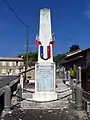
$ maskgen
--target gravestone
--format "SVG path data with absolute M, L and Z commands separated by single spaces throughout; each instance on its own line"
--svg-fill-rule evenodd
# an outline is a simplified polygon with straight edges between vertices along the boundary
M 51 27 L 51 22 L 50 9 L 41 9 L 40 12 L 40 22 L 39 35 L 37 35 L 36 44 L 38 47 L 38 60 L 36 64 L 35 65 L 35 92 L 33 96 L 33 99 L 36 101 L 46 101 L 55 100 L 57 99 L 57 95 L 55 91 L 56 76 L 55 67 L 55 63 L 53 61 L 53 45 L 54 41 L 52 40 Z

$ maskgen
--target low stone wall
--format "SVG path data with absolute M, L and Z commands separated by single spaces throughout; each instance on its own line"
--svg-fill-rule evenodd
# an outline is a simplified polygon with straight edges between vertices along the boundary
M 12 81 L 10 81 L 8 80 L 8 82 L 5 83 L 8 83 L 9 86 L 10 86 L 11 89 L 11 100 L 13 96 L 13 92 L 17 90 L 17 85 L 19 83 L 20 80 L 18 76 L 16 79 L 14 79 L 15 77 L 12 78 Z M 0 88 L 0 116 L 4 108 L 4 93 L 5 93 L 5 88 L 7 84 L 4 84 L 5 86 L 2 87 L 2 88 Z M 6 79 L 7 80 L 7 79 Z

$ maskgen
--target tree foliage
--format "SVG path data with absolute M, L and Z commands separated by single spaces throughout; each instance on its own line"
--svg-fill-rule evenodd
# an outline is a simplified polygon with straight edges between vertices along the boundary
M 28 62 L 30 62 L 35 61 L 35 63 L 38 59 L 38 52 L 36 51 L 37 52 L 32 52 L 28 53 Z M 56 62 L 61 59 L 62 59 L 63 56 L 65 56 L 65 54 L 58 54 L 53 57 L 54 61 L 55 62 Z M 69 48 L 69 52 L 75 51 L 79 49 L 80 49 L 79 45 L 73 45 Z M 18 54 L 18 57 L 22 57 L 24 60 L 25 63 L 26 61 L 26 53 L 22 53 Z
M 59 59 L 60 55 L 61 54 L 58 54 L 53 57 L 54 61 L 57 61 Z
M 72 78 L 76 78 L 76 65 L 74 63 L 73 68 L 70 68 L 70 75 Z
M 69 50 L 69 52 L 75 51 L 81 48 L 80 47 L 79 45 L 72 45 Z
M 33 61 L 37 61 L 38 57 L 38 52 L 32 52 L 28 53 L 28 60 L 29 62 Z M 17 56 L 20 57 L 24 59 L 24 63 L 26 60 L 26 53 L 22 53 Z
M 32 52 L 28 53 L 28 60 L 29 62 L 36 61 L 34 62 L 38 61 L 38 52 Z M 55 62 L 60 59 L 63 55 L 64 54 L 58 54 L 54 56 L 53 55 L 54 62 Z M 26 53 L 22 53 L 18 54 L 18 57 L 23 58 L 25 63 L 26 61 Z
M 55 62 L 62 58 L 62 57 L 66 55 L 64 54 L 58 54 L 53 57 L 54 61 Z

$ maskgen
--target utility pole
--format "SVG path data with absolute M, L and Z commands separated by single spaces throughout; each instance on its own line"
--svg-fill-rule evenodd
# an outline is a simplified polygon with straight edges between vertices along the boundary
M 20 18 L 16 12 L 14 10 L 7 0 L 4 0 L 4 1 L 8 7 L 14 15 L 18 20 L 20 23 L 21 21 L 21 23 L 26 29 L 26 54 L 25 67 L 25 80 L 26 78 L 26 72 L 28 65 L 28 51 L 29 45 L 28 32 L 28 25 L 26 25 L 26 22 L 25 24 L 21 18 L 20 20 Z
M 25 68 L 25 76 L 24 80 L 26 83 L 26 71 L 28 67 L 28 51 L 29 45 L 28 32 L 28 25 L 26 25 L 26 55 Z
M 26 26 L 26 69 L 28 66 L 28 51 L 29 45 L 28 32 L 28 26 Z

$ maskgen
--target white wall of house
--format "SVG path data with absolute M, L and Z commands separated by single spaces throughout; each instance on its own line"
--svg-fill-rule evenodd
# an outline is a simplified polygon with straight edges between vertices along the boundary
M 16 75 L 18 75 L 20 71 L 18 70 L 20 69 L 16 69 L 15 72 Z
M 9 66 L 13 66 L 13 61 L 10 61 L 9 64 Z
M 3 68 L 2 70 L 2 74 L 6 74 L 6 68 Z
M 22 63 L 18 62 L 18 66 L 22 65 L 20 64 Z
M 24 62 L 22 61 L 16 61 L 18 60 L 14 61 L 8 61 L 2 60 L 1 62 L 0 60 L 1 68 L 0 66 L 1 71 L 0 74 L 5 75 L 18 75 L 20 72 L 19 67 L 24 65 Z M 15 66 L 14 67 L 14 68 L 11 67 Z M 11 69 L 11 70 L 10 71 L 10 69 Z
M 21 62 L 21 66 L 24 66 L 24 62 Z

